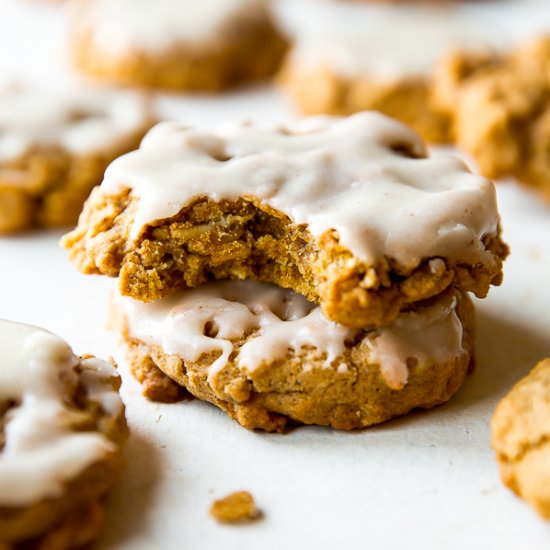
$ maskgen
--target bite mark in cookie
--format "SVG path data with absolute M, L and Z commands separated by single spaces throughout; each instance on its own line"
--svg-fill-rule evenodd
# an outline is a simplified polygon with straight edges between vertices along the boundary
M 178 288 L 195 287 L 211 278 L 258 279 L 291 288 L 321 305 L 326 316 L 344 325 L 357 328 L 388 323 L 412 303 L 437 295 L 452 284 L 484 297 L 491 283 L 500 284 L 502 262 L 508 251 L 499 237 L 499 220 L 493 183 L 470 173 L 462 162 L 454 158 L 428 158 L 421 140 L 404 126 L 376 113 L 362 113 L 345 119 L 311 118 L 289 129 L 265 130 L 246 124 L 226 125 L 210 133 L 169 123 L 161 124 L 148 134 L 139 150 L 117 160 L 108 168 L 103 184 L 91 197 L 76 229 L 62 240 L 78 267 L 85 272 L 120 276 L 121 293 L 145 301 L 155 300 Z

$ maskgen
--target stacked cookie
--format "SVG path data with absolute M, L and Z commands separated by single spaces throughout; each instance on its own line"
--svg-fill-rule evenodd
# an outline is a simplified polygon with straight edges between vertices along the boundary
M 118 277 L 119 293 L 113 304 L 113 323 L 125 341 L 134 373 L 155 398 L 176 397 L 175 384 L 215 404 L 246 427 L 281 431 L 289 421 L 351 429 L 371 425 L 418 407 L 428 408 L 446 401 L 463 382 L 473 357 L 473 306 L 466 293 L 484 297 L 492 284 L 500 284 L 507 248 L 501 240 L 494 184 L 471 173 L 455 158 L 429 158 L 420 137 L 403 125 L 376 113 L 362 113 L 346 118 L 311 118 L 287 128 L 263 129 L 247 123 L 225 124 L 212 131 L 195 130 L 175 123 L 162 123 L 149 132 L 139 149 L 116 160 L 107 170 L 103 184 L 91 194 L 76 229 L 62 240 L 80 271 Z

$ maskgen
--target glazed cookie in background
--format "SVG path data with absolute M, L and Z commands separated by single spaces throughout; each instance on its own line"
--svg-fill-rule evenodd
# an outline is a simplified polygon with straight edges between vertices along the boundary
M 178 90 L 201 91 L 217 91 L 241 84 L 266 79 L 274 74 L 286 48 L 285 42 L 272 25 L 267 8 L 267 0 L 162 0 L 81 0 L 75 7 L 73 21 L 73 47 L 75 64 L 83 72 L 94 77 L 119 84 L 144 86 Z
M 160 298 L 179 288 L 195 287 L 211 279 L 258 279 L 292 289 L 319 304 L 330 319 L 355 328 L 386 324 L 411 304 L 438 294 L 453 285 L 484 298 L 491 284 L 500 284 L 507 247 L 501 240 L 494 184 L 471 173 L 461 161 L 452 157 L 429 158 L 420 138 L 407 127 L 377 113 L 360 113 L 348 118 L 315 117 L 285 128 L 265 129 L 246 123 L 224 124 L 211 131 L 188 128 L 175 123 L 161 123 L 144 138 L 140 149 L 116 160 L 107 170 L 103 184 L 92 193 L 75 230 L 62 239 L 71 259 L 82 272 L 118 276 L 121 293 L 146 302 Z
M 536 509 L 538 513 L 546 519 L 550 519 L 550 359 L 544 359 L 528 375 L 515 385 L 509 393 L 501 400 L 496 409 L 491 422 L 493 447 L 496 453 L 502 479 L 506 486 Z
M 45 89 L 29 85 L 19 85 L 0 90 L 0 234 L 12 233 L 37 228 L 75 225 L 85 200 L 93 187 L 100 183 L 106 166 L 116 157 L 137 147 L 140 140 L 153 123 L 150 103 L 144 96 L 128 92 L 86 89 Z
M 345 430 L 366 427 L 406 413 L 415 408 L 430 408 L 445 402 L 458 390 L 466 375 L 472 359 L 474 308 L 467 295 L 451 290 L 406 312 L 387 326 L 376 329 L 350 329 L 328 321 L 319 308 L 294 292 L 264 283 L 249 281 L 221 281 L 178 292 L 157 302 L 146 304 L 127 297 L 115 296 L 111 321 L 126 346 L 127 356 L 134 376 L 143 381 L 146 371 L 160 370 L 197 397 L 215 404 L 246 428 L 282 432 L 287 422 L 326 425 Z
M 13 549 L 33 548 L 63 550 L 82 546 L 97 538 L 102 524 L 104 498 L 118 477 L 121 467 L 121 447 L 127 435 L 124 407 L 118 395 L 120 380 L 112 365 L 91 356 L 77 357 L 63 340 L 44 330 L 28 325 L 0 320 L 0 542 Z
M 454 137 L 457 144 L 473 158 L 481 172 L 488 177 L 496 178 L 514 176 L 520 181 L 537 189 L 550 202 L 550 160 L 548 154 L 550 136 L 550 36 L 531 40 L 514 49 L 506 56 L 480 56 L 457 53 L 441 64 L 438 70 L 437 93 L 440 104 L 455 112 Z
M 281 72 L 280 79 L 282 86 L 301 111 L 307 114 L 348 114 L 367 109 L 378 110 L 403 121 L 412 126 L 431 142 L 451 141 L 449 112 L 440 109 L 433 96 L 434 72 L 439 60 L 454 50 L 484 51 L 489 50 L 504 51 L 519 40 L 544 27 L 550 29 L 547 6 L 539 0 L 508 0 L 504 2 L 489 0 L 462 2 L 345 2 L 338 0 L 275 0 L 274 7 L 280 27 L 293 39 L 294 44 Z M 522 17 L 515 17 L 520 10 Z

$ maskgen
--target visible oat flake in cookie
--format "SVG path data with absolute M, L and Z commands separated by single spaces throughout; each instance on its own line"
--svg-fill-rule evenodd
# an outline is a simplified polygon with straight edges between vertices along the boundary
M 139 150 L 119 158 L 108 169 L 103 183 L 90 200 L 76 230 L 63 239 L 74 261 L 84 272 L 118 275 L 122 293 L 144 301 L 156 300 L 177 288 L 195 287 L 210 278 L 259 279 L 293 289 L 319 304 L 330 319 L 354 328 L 386 324 L 408 305 L 438 294 L 452 284 L 485 297 L 491 283 L 500 284 L 502 261 L 508 251 L 499 238 L 499 220 L 493 183 L 470 173 L 462 162 L 452 157 L 428 158 L 422 141 L 406 127 L 377 113 L 363 113 L 347 118 L 311 118 L 289 128 L 265 129 L 247 123 L 225 124 L 210 132 L 171 123 L 160 124 L 147 135 Z
M 124 409 L 117 392 L 120 382 L 112 365 L 91 357 L 77 358 L 64 341 L 50 333 L 32 326 L 0 320 L 0 541 L 9 545 L 28 544 L 47 548 L 51 543 L 61 550 L 80 546 L 96 538 L 102 523 L 102 500 L 116 479 L 120 466 L 120 446 L 126 435 Z

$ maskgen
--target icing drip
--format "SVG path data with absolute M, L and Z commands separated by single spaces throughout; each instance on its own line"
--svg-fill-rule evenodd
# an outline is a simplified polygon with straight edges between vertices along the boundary
M 440 58 L 454 49 L 487 49 L 504 50 L 538 33 L 550 31 L 550 19 L 546 0 L 484 0 L 437 3 L 422 2 L 393 4 L 346 2 L 330 0 L 279 0 L 274 3 L 274 11 L 281 27 L 294 39 L 295 45 L 292 55 L 293 62 L 308 67 L 323 67 L 342 75 L 351 77 L 365 75 L 391 79 L 411 75 L 429 75 Z
M 135 51 L 146 51 L 161 52 L 179 44 L 202 42 L 219 38 L 220 32 L 235 19 L 255 16 L 266 5 L 266 0 L 203 0 L 196 2 L 188 0 L 104 0 L 87 0 L 82 3 L 75 19 L 79 32 L 91 35 L 95 47 L 110 56 L 133 53 Z
M 0 91 L 0 162 L 15 159 L 37 146 L 54 147 L 58 146 L 77 154 L 88 153 L 108 150 L 119 141 L 145 126 L 149 119 L 147 103 L 144 97 L 137 93 L 99 90 L 53 90 L 35 89 L 28 87 L 11 87 Z
M 353 340 L 363 334 L 363 344 L 369 348 L 369 362 L 380 365 L 380 372 L 390 387 L 400 389 L 406 384 L 408 376 L 407 359 L 415 359 L 421 364 L 447 361 L 463 354 L 462 341 L 462 327 L 455 310 L 456 298 L 447 295 L 413 312 L 403 313 L 388 326 L 375 330 L 356 331 L 329 321 L 322 313 L 321 309 L 294 292 L 264 283 L 249 281 L 223 281 L 177 292 L 155 303 L 144 303 L 117 295 L 115 299 L 126 318 L 129 335 L 151 345 L 160 346 L 165 353 L 180 356 L 184 361 L 194 362 L 209 354 L 218 354 L 209 367 L 208 378 L 215 376 L 231 359 L 246 372 L 252 372 L 263 364 L 269 365 L 285 357 L 290 349 L 297 352 L 305 346 L 324 358 L 324 368 L 335 368 L 341 374 L 349 371 L 343 355 Z M 308 370 L 312 366 L 305 364 L 303 369 Z
M 186 128 L 176 123 L 161 123 L 148 133 L 139 149 L 114 161 L 107 170 L 101 190 L 106 194 L 117 194 L 129 186 L 139 198 L 130 237 L 136 239 L 148 223 L 172 216 L 199 197 L 207 197 L 215 201 L 253 195 L 286 214 L 297 224 L 307 224 L 315 237 L 336 229 L 341 244 L 360 258 L 372 263 L 384 256 L 394 258 L 403 266 L 414 268 L 425 258 L 438 256 L 470 262 L 493 262 L 481 241 L 486 234 L 496 234 L 499 219 L 494 186 L 490 181 L 470 173 L 461 161 L 452 157 L 427 158 L 421 139 L 405 126 L 377 113 L 365 112 L 346 118 L 319 117 L 306 120 L 289 129 L 265 130 L 246 123 L 225 124 L 212 132 Z M 404 148 L 420 158 L 412 158 L 402 153 Z
M 366 339 L 366 344 L 370 350 L 369 359 L 380 365 L 382 375 L 390 387 L 394 389 L 401 389 L 406 385 L 408 378 L 408 368 L 407 361 L 412 358 L 422 365 L 428 362 L 441 363 L 465 353 L 462 347 L 463 329 L 455 310 L 456 298 L 445 297 L 432 306 L 419 308 L 417 311 L 401 313 L 399 317 L 388 326 L 371 332 Z
M 209 284 L 193 289 L 177 292 L 157 302 L 146 304 L 124 297 L 116 297 L 128 318 L 130 334 L 151 344 L 159 345 L 166 353 L 179 355 L 186 361 L 194 362 L 206 354 L 221 353 L 212 363 L 209 370 L 209 377 L 213 376 L 226 366 L 235 349 L 235 342 L 246 338 L 234 360 L 246 371 L 252 371 L 264 363 L 270 364 L 279 359 L 283 359 L 289 350 L 299 351 L 303 347 L 312 347 L 325 357 L 325 363 L 327 367 L 343 354 L 348 341 L 356 332 L 334 323 L 322 316 L 321 310 L 294 292 L 264 283 L 245 281 L 224 281 Z
M 114 450 L 114 445 L 103 434 L 91 432 L 71 432 L 67 426 L 67 420 L 73 412 L 64 402 L 64 395 L 79 382 L 75 369 L 79 360 L 63 340 L 44 330 L 27 325 L 0 320 L 0 402 L 16 403 L 6 413 L 4 419 L 4 446 L 0 453 L 0 506 L 23 506 L 45 498 L 58 496 L 62 492 L 64 484 L 95 462 L 102 459 Z M 106 413 L 120 412 L 121 403 L 116 401 L 109 390 L 101 390 L 99 381 L 114 375 L 103 361 L 88 360 L 90 386 L 83 380 L 90 398 L 105 406 Z

